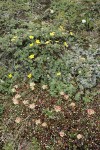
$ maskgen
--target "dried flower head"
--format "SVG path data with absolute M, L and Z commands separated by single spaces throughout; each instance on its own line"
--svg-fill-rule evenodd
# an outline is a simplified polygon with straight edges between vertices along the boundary
M 13 100 L 13 104 L 18 105 L 19 103 L 19 101 L 15 98 L 11 99 Z
M 30 87 L 32 91 L 33 89 L 34 91 L 35 87 Z
M 64 131 L 60 131 L 59 133 L 60 137 L 64 137 L 65 135 Z
M 17 90 L 18 86 L 19 85 L 14 85 L 14 89 L 15 87 Z
M 87 109 L 88 116 L 89 115 L 94 115 L 95 113 L 96 112 L 92 109 Z
M 17 91 L 15 90 L 17 89 L 13 88 L 11 90 L 13 93 Z
M 23 103 L 25 105 L 29 104 L 29 101 L 28 100 L 24 100 Z
M 15 97 L 15 99 L 17 99 L 21 98 L 21 95 L 20 94 L 16 94 Z
M 36 125 L 40 124 L 42 122 L 40 121 L 42 120 L 38 119 L 36 120 L 35 121 Z
M 47 127 L 47 123 L 45 122 L 43 122 L 42 125 L 43 127 Z
M 60 112 L 61 110 L 61 106 L 54 106 L 54 108 L 56 112 Z
M 19 117 L 18 116 L 15 120 L 15 122 L 19 124 L 21 122 L 21 118 Z
M 34 82 L 30 82 L 30 87 L 34 87 L 35 85 L 35 83 Z
M 31 90 L 34 90 L 35 89 L 34 85 L 35 87 L 35 83 L 33 82 L 31 82 L 30 85 Z
M 44 90 L 48 88 L 47 85 L 43 85 L 42 88 L 43 90 L 44 88 Z
M 75 103 L 73 102 L 68 106 L 75 107 Z
M 31 109 L 34 109 L 35 108 L 35 104 L 33 103 L 29 105 L 30 110 Z
M 64 97 L 67 101 L 69 97 L 70 96 L 65 94 Z
M 64 95 L 65 94 L 62 90 L 60 93 L 60 95 Z
M 79 134 L 77 135 L 77 139 L 82 139 L 83 135 Z
M 32 122 L 35 122 L 35 119 L 32 119 Z

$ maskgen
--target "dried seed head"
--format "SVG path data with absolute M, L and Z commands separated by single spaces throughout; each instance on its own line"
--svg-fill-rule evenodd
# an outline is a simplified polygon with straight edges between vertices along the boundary
M 34 109 L 35 108 L 35 104 L 33 103 L 29 105 L 30 110 L 31 109 Z

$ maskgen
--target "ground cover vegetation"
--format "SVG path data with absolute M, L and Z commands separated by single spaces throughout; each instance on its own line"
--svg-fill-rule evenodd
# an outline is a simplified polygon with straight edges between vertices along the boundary
M 100 9 L 100 4 L 99 0 L 50 0 L 29 0 L 4 0 L 6 1 L 0 0 L 0 12 L 1 16 L 0 21 L 0 93 L 0 119 L 1 123 L 0 130 L 1 137 L 0 148 L 3 150 L 91 150 L 99 150 L 99 113 L 100 75 L 100 49 L 99 40 L 100 24 L 99 17 Z

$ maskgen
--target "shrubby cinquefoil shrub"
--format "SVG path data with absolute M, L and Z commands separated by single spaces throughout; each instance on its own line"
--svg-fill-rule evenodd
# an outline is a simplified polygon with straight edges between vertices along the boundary
M 100 73 L 99 66 L 99 58 L 98 60 L 99 49 L 95 50 L 90 49 L 86 50 L 82 49 L 78 46 L 74 44 L 75 42 L 73 41 L 77 40 L 74 34 L 70 32 L 65 32 L 64 28 L 61 26 L 59 27 L 55 26 L 48 26 L 39 24 L 35 24 L 31 22 L 30 22 L 29 26 L 26 22 L 27 28 L 28 29 L 20 29 L 12 30 L 12 32 L 5 36 L 4 36 L 0 39 L 1 47 L 1 56 L 0 54 L 1 65 L 6 71 L 2 74 L 1 75 L 1 81 L 2 79 L 5 83 L 5 80 L 12 82 L 19 78 L 31 80 L 35 82 L 47 84 L 49 85 L 50 89 L 52 95 L 56 94 L 62 90 L 69 93 L 71 95 L 76 92 L 77 88 L 76 83 L 79 87 L 80 85 L 84 88 L 90 88 L 96 85 L 97 78 L 98 78 Z M 75 83 L 74 81 L 75 78 Z

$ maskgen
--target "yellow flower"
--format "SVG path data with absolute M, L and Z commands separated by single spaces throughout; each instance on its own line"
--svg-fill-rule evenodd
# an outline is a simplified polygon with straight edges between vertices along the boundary
M 60 76 L 61 74 L 61 72 L 59 72 L 55 75 Z
M 30 35 L 29 38 L 32 39 L 35 37 Z
M 27 75 L 28 78 L 31 78 L 32 76 L 31 72 L 30 74 Z
M 31 43 L 30 46 L 31 47 L 35 44 Z
M 28 57 L 31 59 L 35 58 L 34 57 L 34 54 L 32 54 Z
M 46 41 L 45 44 L 49 44 L 50 43 L 50 39 L 49 41 Z
M 73 36 L 73 32 L 70 32 L 70 35 Z
M 41 43 L 40 40 L 36 40 L 36 44 L 40 44 Z
M 11 78 L 12 78 L 12 74 L 9 74 L 8 77 Z
M 18 37 L 16 36 L 12 37 L 15 39 Z
M 17 36 L 14 36 L 11 40 L 12 42 L 16 40 L 17 38 Z
M 12 37 L 11 42 L 15 41 L 14 37 L 13 39 Z
M 50 36 L 54 36 L 55 34 L 55 32 L 51 32 L 50 35 Z
M 57 43 L 59 43 L 59 41 L 54 41 Z
M 63 31 L 64 30 L 63 26 L 60 26 L 59 29 Z
M 68 46 L 67 42 L 64 42 L 64 46 L 67 47 L 68 47 Z

